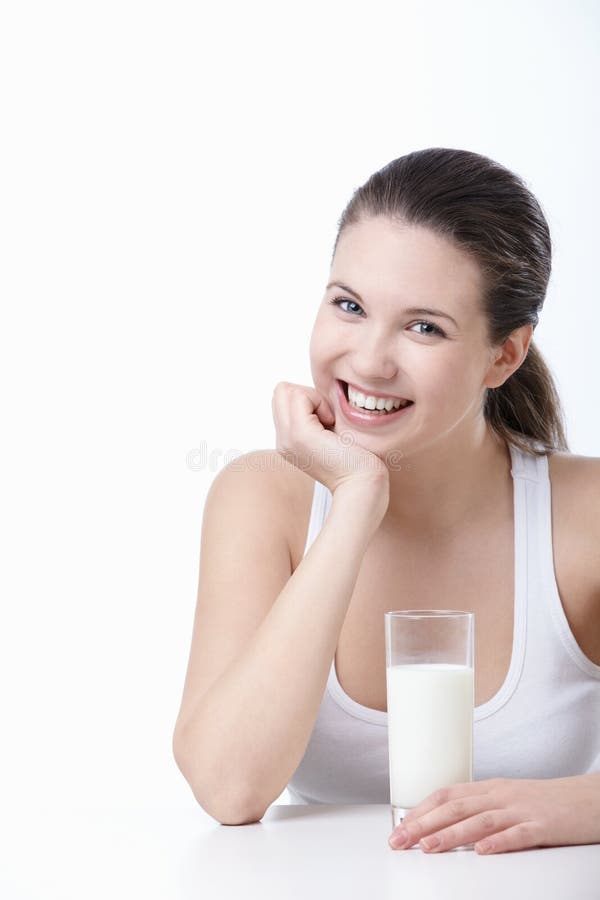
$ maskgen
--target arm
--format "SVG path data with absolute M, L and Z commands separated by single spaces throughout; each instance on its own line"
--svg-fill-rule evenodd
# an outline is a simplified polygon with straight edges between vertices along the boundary
M 223 824 L 241 824 L 258 820 L 283 790 L 301 760 L 317 716 L 337 642 L 359 572 L 363 555 L 382 517 L 382 505 L 377 499 L 377 485 L 345 486 L 335 491 L 330 514 L 302 562 L 290 577 L 289 544 L 282 537 L 288 505 L 260 507 L 267 483 L 263 473 L 223 471 L 205 506 L 198 604 L 189 672 L 173 744 L 176 760 L 201 806 Z M 271 576 L 278 572 L 279 590 Z M 199 674 L 203 659 L 208 670 Z
M 444 788 L 427 797 L 404 818 L 408 837 L 402 849 L 435 835 L 441 840 L 434 852 L 444 851 L 463 844 L 475 842 L 475 852 L 503 852 L 537 847 L 600 843 L 600 770 L 588 774 L 552 779 L 496 779 L 455 785 Z M 558 455 L 551 465 L 563 467 L 559 484 L 564 484 L 576 499 L 574 507 L 580 532 L 579 539 L 589 557 L 589 565 L 593 574 L 592 591 L 595 602 L 591 602 L 584 632 L 587 640 L 586 650 L 597 652 L 600 629 L 600 569 L 597 549 L 600 545 L 600 517 L 596 498 L 600 497 L 600 459 Z M 390 845 L 395 849 L 399 848 L 394 841 L 400 829 L 396 828 L 390 836 Z M 600 766 L 600 754 L 595 761 Z

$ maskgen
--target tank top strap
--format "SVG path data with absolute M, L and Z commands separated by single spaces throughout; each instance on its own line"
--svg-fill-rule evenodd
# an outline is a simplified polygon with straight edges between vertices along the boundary
M 547 455 L 540 455 L 529 453 L 510 443 L 509 448 L 512 462 L 511 471 L 513 478 L 519 478 L 542 484 L 549 483 L 548 458 Z M 536 448 L 541 450 L 541 445 Z

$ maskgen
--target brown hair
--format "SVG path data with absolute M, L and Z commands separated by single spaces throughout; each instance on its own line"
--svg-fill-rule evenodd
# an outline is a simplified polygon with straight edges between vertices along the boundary
M 551 240 L 548 225 L 539 203 L 520 177 L 491 159 L 473 152 L 458 149 L 428 148 L 397 158 L 372 175 L 354 194 L 340 218 L 332 258 L 343 230 L 368 217 L 385 216 L 405 224 L 424 226 L 450 240 L 477 260 L 484 275 L 484 295 L 482 300 L 488 326 L 489 346 L 501 346 L 514 329 L 530 323 L 535 330 L 545 297 L 551 270 Z M 541 353 L 531 340 L 525 359 L 506 381 L 496 389 L 487 388 L 483 407 L 484 417 L 497 436 L 532 454 L 541 455 L 558 450 L 568 450 L 562 408 L 552 375 Z

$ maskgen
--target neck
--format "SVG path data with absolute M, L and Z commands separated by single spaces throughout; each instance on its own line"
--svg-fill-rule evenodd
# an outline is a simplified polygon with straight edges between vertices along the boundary
M 382 525 L 429 537 L 441 536 L 458 531 L 480 518 L 488 516 L 501 507 L 511 480 L 511 462 L 509 447 L 493 433 L 485 421 L 481 420 L 462 431 L 456 429 L 439 442 L 407 452 L 396 469 L 390 469 L 390 502 Z

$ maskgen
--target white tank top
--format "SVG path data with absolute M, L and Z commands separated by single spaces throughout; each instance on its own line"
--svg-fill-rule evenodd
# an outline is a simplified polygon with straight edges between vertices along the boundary
M 533 456 L 509 444 L 512 463 L 514 510 L 515 583 L 513 646 L 508 674 L 497 694 L 474 710 L 473 760 L 474 780 L 493 778 L 554 778 L 600 771 L 600 667 L 589 660 L 577 644 L 564 613 L 555 578 L 552 547 L 551 492 L 547 456 Z M 305 754 L 287 786 L 291 803 L 390 803 L 387 713 L 358 704 L 345 693 L 337 678 L 334 656 L 322 702 Z M 315 484 L 305 555 L 329 513 L 333 494 L 319 482 Z

